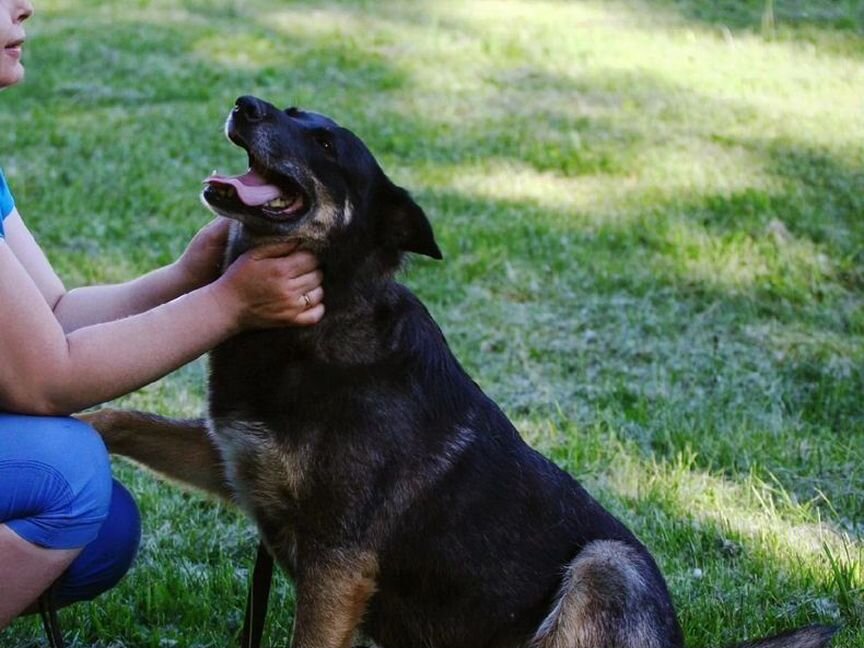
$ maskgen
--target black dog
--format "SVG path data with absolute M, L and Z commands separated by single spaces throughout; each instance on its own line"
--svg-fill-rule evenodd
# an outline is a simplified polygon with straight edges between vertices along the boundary
M 269 240 L 296 239 L 319 254 L 325 272 L 326 316 L 316 327 L 245 333 L 212 352 L 208 420 L 178 422 L 138 413 L 103 410 L 90 418 L 113 449 L 168 475 L 234 500 L 254 518 L 269 548 L 296 582 L 297 606 L 293 645 L 298 648 L 345 648 L 357 631 L 385 648 L 673 648 L 684 644 L 665 582 L 646 547 L 566 473 L 526 445 L 506 417 L 461 368 L 423 304 L 392 278 L 405 251 L 442 258 L 422 208 L 389 180 L 358 137 L 324 116 L 291 108 L 283 111 L 252 97 L 239 98 L 226 126 L 229 138 L 249 153 L 250 171 L 239 177 L 211 176 L 202 198 L 216 213 L 235 219 L 229 262 L 247 248 Z M 763 648 L 814 648 L 828 644 L 832 630 L 813 626 L 751 645 Z

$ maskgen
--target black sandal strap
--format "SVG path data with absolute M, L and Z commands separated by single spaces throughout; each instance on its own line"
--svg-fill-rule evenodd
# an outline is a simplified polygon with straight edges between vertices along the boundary
M 53 584 L 39 597 L 38 602 L 39 611 L 48 640 L 50 648 L 64 648 L 65 645 L 62 633 L 60 629 L 59 621 L 55 599 L 55 587 Z

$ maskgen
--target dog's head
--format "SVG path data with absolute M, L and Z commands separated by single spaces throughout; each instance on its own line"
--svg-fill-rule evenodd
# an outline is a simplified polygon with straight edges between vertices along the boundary
M 413 252 L 440 259 L 441 253 L 435 241 L 431 226 L 423 211 L 404 190 L 388 179 L 364 143 L 352 133 L 325 116 L 291 107 L 283 111 L 255 97 L 244 96 L 238 99 L 226 122 L 226 134 L 231 141 L 247 151 L 249 162 L 248 172 L 238 176 L 213 175 L 206 179 L 202 199 L 214 213 L 240 221 L 252 238 L 261 240 L 296 239 L 315 250 L 325 251 L 339 241 L 350 240 L 351 248 L 368 252 L 378 251 L 397 259 L 402 252 Z

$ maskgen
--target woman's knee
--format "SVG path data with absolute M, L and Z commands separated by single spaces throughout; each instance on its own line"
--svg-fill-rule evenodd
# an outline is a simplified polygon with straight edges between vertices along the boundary
M 96 538 L 84 548 L 58 582 L 56 593 L 58 604 L 65 605 L 79 601 L 89 600 L 114 587 L 128 571 L 137 553 L 141 535 L 140 513 L 134 500 L 127 490 L 118 482 L 114 480 L 108 515 Z
M 58 441 L 75 458 L 75 462 L 59 461 L 55 464 L 70 487 L 70 496 L 64 507 L 70 518 L 77 521 L 76 526 L 85 527 L 91 541 L 108 516 L 112 500 L 112 476 L 109 455 L 100 435 L 90 426 L 71 417 L 58 422 L 63 427 Z
M 72 451 L 81 463 L 88 464 L 82 469 L 76 468 L 72 477 L 76 482 L 78 505 L 82 507 L 95 519 L 106 520 L 112 500 L 113 482 L 109 454 L 101 436 L 91 426 L 76 419 L 70 419 L 71 423 L 69 427 L 70 435 L 69 441 Z
M 83 422 L 67 417 L 32 417 L 3 415 L 0 420 L 3 450 L 0 454 L 0 473 L 15 474 L 17 483 L 15 501 L 1 502 L 3 521 L 24 538 L 38 545 L 58 549 L 77 548 L 91 542 L 108 516 L 112 500 L 112 482 L 109 456 L 101 438 L 95 430 Z M 5 477 L 0 474 L 0 483 Z

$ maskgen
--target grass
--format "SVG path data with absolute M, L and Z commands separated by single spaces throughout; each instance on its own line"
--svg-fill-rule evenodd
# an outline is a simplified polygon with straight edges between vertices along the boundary
M 0 96 L 0 160 L 25 217 L 68 285 L 126 279 L 174 258 L 207 216 L 196 200 L 200 180 L 213 168 L 238 171 L 244 161 L 219 133 L 235 96 L 249 93 L 326 112 L 364 137 L 393 178 L 412 190 L 431 215 L 446 262 L 413 262 L 404 277 L 437 317 L 458 357 L 517 424 L 527 440 L 575 475 L 651 547 L 668 578 L 691 647 L 717 646 L 807 623 L 839 623 L 838 648 L 864 645 L 864 123 L 861 117 L 864 5 L 860 0 L 528 2 L 299 2 L 208 0 L 44 0 L 31 24 L 27 83 Z M 199 647 L 234 644 L 255 544 L 254 530 L 238 513 L 166 485 L 117 460 L 115 470 L 137 495 L 146 532 L 137 566 L 115 591 L 61 613 L 72 646 Z M 180 416 L 202 410 L 206 366 L 202 360 L 118 403 Z M 294 594 L 285 579 L 278 579 L 266 645 L 285 645 L 290 635 Z M 25 618 L 3 633 L 3 646 L 40 646 L 39 626 Z

